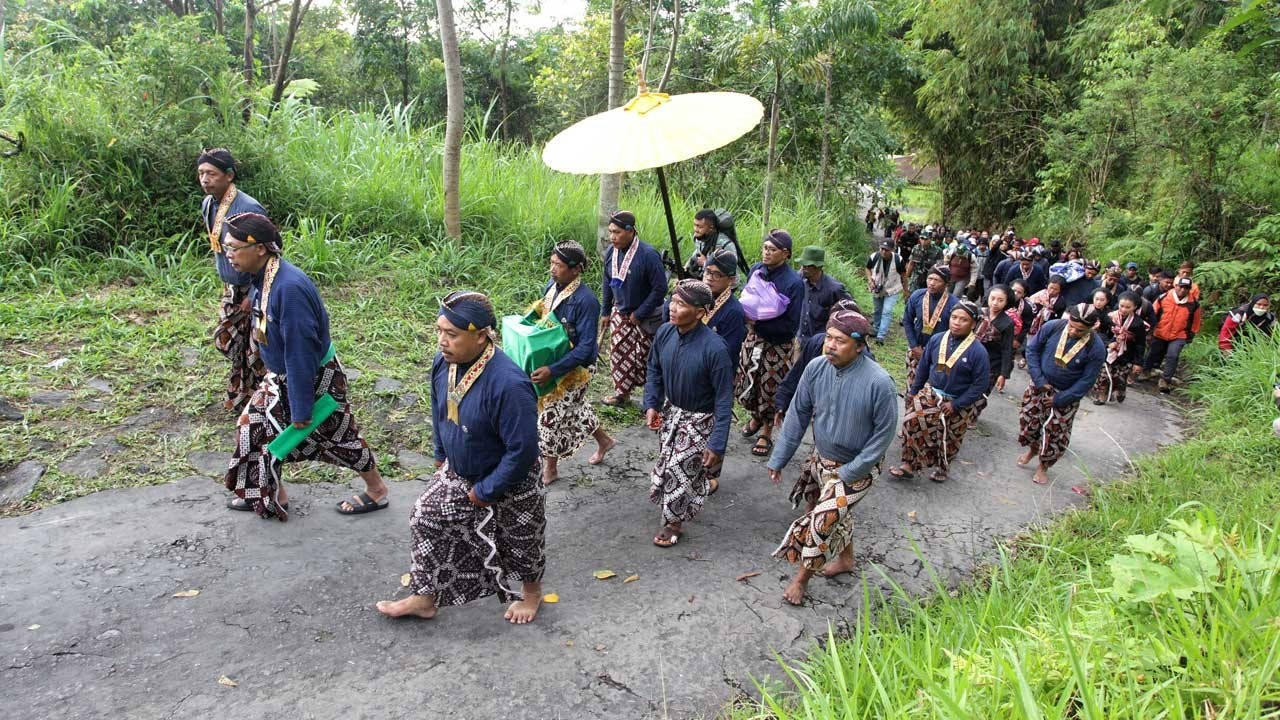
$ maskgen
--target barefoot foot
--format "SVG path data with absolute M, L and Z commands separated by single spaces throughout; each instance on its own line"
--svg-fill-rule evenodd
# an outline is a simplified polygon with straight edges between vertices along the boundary
M 788 603 L 795 606 L 799 606 L 803 605 L 804 598 L 807 587 L 807 579 L 802 579 L 796 576 L 784 591 L 783 596 L 784 600 Z
M 396 601 L 381 601 L 376 604 L 376 609 L 386 616 L 394 618 L 403 617 L 417 617 L 425 619 L 432 619 L 439 610 L 431 597 L 422 595 L 413 595 Z
M 1035 448 L 1028 448 L 1023 454 L 1019 456 L 1016 462 L 1021 466 L 1026 466 L 1035 455 Z
M 534 594 L 526 593 L 524 599 L 511 603 L 503 615 L 511 624 L 526 624 L 532 622 L 536 616 L 542 601 L 542 593 Z
M 596 452 L 589 457 L 588 462 L 591 465 L 599 465 L 604 459 L 608 452 L 614 448 L 617 443 L 616 439 L 610 436 L 606 436 L 606 440 L 602 442 L 598 442 L 598 446 Z
M 1049 477 L 1046 468 L 1042 465 L 1037 468 L 1032 480 L 1037 484 L 1043 485 L 1049 483 Z
M 824 564 L 820 572 L 825 578 L 833 578 L 842 574 L 850 574 L 855 564 L 853 557 L 846 558 L 842 556 L 834 560 Z
M 542 481 L 544 486 L 548 486 L 560 479 L 558 474 L 551 474 L 544 472 L 542 476 Z

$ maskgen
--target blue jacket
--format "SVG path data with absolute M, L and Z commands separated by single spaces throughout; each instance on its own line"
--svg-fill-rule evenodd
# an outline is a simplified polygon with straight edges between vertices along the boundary
M 1088 346 L 1082 350 L 1064 367 L 1058 367 L 1055 356 L 1059 336 L 1067 330 L 1069 320 L 1057 319 L 1045 323 L 1031 341 L 1026 350 L 1027 369 L 1036 387 L 1049 383 L 1057 390 L 1053 406 L 1061 408 L 1078 401 L 1092 388 L 1105 363 L 1106 357 L 1105 346 L 1095 331 L 1084 341 L 1068 340 L 1068 352 L 1078 342 L 1087 342 Z

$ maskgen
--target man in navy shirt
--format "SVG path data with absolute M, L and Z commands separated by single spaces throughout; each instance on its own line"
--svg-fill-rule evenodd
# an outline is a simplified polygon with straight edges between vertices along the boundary
M 773 229 L 764 239 L 762 246 L 762 260 L 751 268 L 743 302 L 748 321 L 748 332 L 741 351 L 735 381 L 735 392 L 738 400 L 752 417 L 742 432 L 746 438 L 759 432 L 760 436 L 751 452 L 758 457 L 767 457 L 773 446 L 772 436 L 775 414 L 774 395 L 791 366 L 804 304 L 804 281 L 789 263 L 793 243 L 791 235 L 783 229 Z M 778 315 L 774 313 L 779 307 L 771 306 L 767 317 L 754 309 L 768 304 L 756 305 L 754 300 L 747 297 L 751 290 L 751 282 L 756 276 L 764 291 L 785 306 Z
M 551 314 L 565 329 L 571 343 L 569 352 L 549 365 L 537 368 L 531 374 L 531 381 L 538 386 L 555 385 L 538 399 L 540 447 L 544 459 L 543 482 L 549 485 L 558 479 L 558 461 L 572 457 L 585 444 L 587 437 L 595 437 L 597 448 L 587 461 L 592 465 L 598 465 L 617 442 L 602 427 L 586 395 L 598 354 L 597 337 L 601 306 L 589 286 L 580 281 L 588 261 L 585 251 L 578 242 L 567 240 L 556 244 L 549 260 L 551 279 L 545 287 L 542 300 L 535 304 L 544 320 Z
M 981 312 L 975 303 L 965 300 L 957 303 L 950 315 L 948 330 L 936 334 L 929 340 L 905 399 L 907 412 L 902 423 L 902 465 L 889 471 L 892 477 L 909 480 L 914 471 L 926 467 L 937 468 L 929 477 L 935 482 L 945 482 L 951 462 L 959 452 L 975 403 L 982 398 L 988 386 L 990 370 L 988 354 L 973 332 Z
M 1035 483 L 1044 484 L 1049 480 L 1047 472 L 1064 454 L 1069 444 L 1073 423 L 1080 401 L 1093 386 L 1106 361 L 1106 348 L 1093 330 L 1099 322 L 1098 312 L 1091 304 L 1081 303 L 1068 308 L 1068 319 L 1058 319 L 1047 322 L 1032 339 L 1026 350 L 1027 370 L 1032 380 L 1023 396 L 1019 422 L 1019 443 L 1027 449 L 1018 459 L 1018 465 L 1025 466 L 1038 456 L 1039 462 L 1034 478 Z
M 202 152 L 197 159 L 197 178 L 206 194 L 201 204 L 201 215 L 215 260 L 216 269 L 225 287 L 219 309 L 219 320 L 213 334 L 215 347 L 231 361 L 231 368 L 227 386 L 226 408 L 238 411 L 250 397 L 264 376 L 265 371 L 251 332 L 250 303 L 251 279 L 247 273 L 235 271 L 221 247 L 228 231 L 224 224 L 225 218 L 244 213 L 255 213 L 265 216 L 266 212 L 258 202 L 235 185 L 236 171 L 234 159 L 228 149 L 214 148 Z
M 677 543 L 683 531 L 683 523 L 693 519 L 709 495 L 717 491 L 729 430 L 733 420 L 733 370 L 720 337 L 703 322 L 707 311 L 715 301 L 710 288 L 702 281 L 689 279 L 679 282 L 669 305 L 671 321 L 659 328 L 649 360 L 644 398 L 647 425 L 660 435 L 659 456 L 651 474 L 651 500 L 663 507 L 663 525 L 653 539 L 655 545 L 667 548 Z
M 801 342 L 817 333 L 824 331 L 831 310 L 837 301 L 852 298 L 843 284 L 824 272 L 825 252 L 821 247 L 809 246 L 804 248 L 797 262 L 805 282 L 804 312 L 802 316 L 798 337 Z
M 648 356 L 654 333 L 662 323 L 662 303 L 667 293 L 667 277 L 658 251 L 638 239 L 634 213 L 619 210 L 612 215 L 608 226 L 610 245 L 604 255 L 601 331 L 607 318 L 611 337 L 609 362 L 615 392 L 602 400 L 605 404 L 618 406 L 629 402 L 631 391 L 644 385 Z
M 289 501 L 280 475 L 284 461 L 319 460 L 355 470 L 366 481 L 366 491 L 338 504 L 338 512 L 351 516 L 387 508 L 388 489 L 375 466 L 375 459 L 359 430 L 347 398 L 347 378 L 330 339 L 329 316 L 314 284 L 302 271 L 281 258 L 279 232 L 265 216 L 251 212 L 224 218 L 227 231 L 221 244 L 231 269 L 250 277 L 254 337 L 267 372 L 260 385 L 243 407 L 237 425 L 237 442 L 223 484 L 236 495 L 227 504 L 233 510 L 255 511 L 259 516 L 287 520 Z M 289 427 L 292 435 L 305 430 L 314 422 L 315 426 L 290 453 L 268 447 Z M 315 411 L 318 400 L 335 400 L 336 408 L 323 415 Z
M 411 515 L 412 555 L 408 598 L 377 603 L 377 610 L 390 617 L 434 617 L 439 607 L 461 604 L 496 594 L 501 602 L 510 602 L 503 617 L 514 624 L 533 622 L 542 600 L 542 578 L 545 565 L 545 488 L 540 478 L 538 418 L 536 393 L 528 375 L 495 344 L 495 315 L 489 299 L 479 292 L 457 291 L 444 298 L 436 324 L 440 349 L 433 363 L 431 401 L 436 472 Z M 520 591 L 508 586 L 507 580 L 521 581 Z
M 725 343 L 731 369 L 736 370 L 739 354 L 747 333 L 746 320 L 741 303 L 733 293 L 738 261 L 736 251 L 731 248 L 714 250 L 709 257 L 702 274 L 702 279 L 709 287 L 715 299 L 703 322 L 716 332 Z

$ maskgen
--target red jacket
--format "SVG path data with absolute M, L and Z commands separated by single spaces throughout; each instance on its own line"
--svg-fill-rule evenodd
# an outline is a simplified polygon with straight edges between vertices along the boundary
M 1176 297 L 1176 290 L 1172 289 L 1162 295 L 1154 304 L 1155 322 L 1153 332 L 1154 337 L 1166 341 L 1181 339 L 1189 339 L 1201 329 L 1202 309 L 1198 301 L 1189 294 L 1185 302 L 1179 303 Z

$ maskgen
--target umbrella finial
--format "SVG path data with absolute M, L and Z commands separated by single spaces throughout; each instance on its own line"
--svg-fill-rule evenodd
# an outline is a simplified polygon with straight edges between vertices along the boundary
M 649 92 L 647 82 L 645 76 L 645 72 L 643 67 L 637 67 L 635 70 L 637 76 L 638 90 L 638 94 L 645 94 Z

